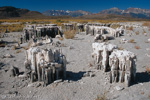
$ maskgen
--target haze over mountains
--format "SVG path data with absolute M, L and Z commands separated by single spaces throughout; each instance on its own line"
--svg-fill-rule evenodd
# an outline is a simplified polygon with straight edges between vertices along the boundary
M 27 9 L 22 9 L 13 7 L 9 7 L 7 6 L 5 7 L 0 7 L 0 18 L 8 18 L 21 17 L 25 18 L 25 17 L 29 18 L 28 17 L 32 18 L 37 17 L 35 18 L 39 17 L 54 16 L 66 16 L 82 18 L 96 18 L 108 16 L 121 17 L 133 18 L 137 18 L 150 19 L 150 9 L 133 8 L 128 8 L 124 10 L 121 10 L 117 8 L 116 7 L 100 11 L 100 12 L 94 14 L 90 12 L 79 10 L 75 11 L 71 11 L 67 10 L 68 11 L 60 10 L 48 10 L 41 13 L 36 11 L 31 11 Z

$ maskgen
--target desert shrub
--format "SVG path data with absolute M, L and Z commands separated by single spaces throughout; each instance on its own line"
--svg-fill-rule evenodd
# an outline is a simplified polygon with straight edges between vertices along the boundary
M 28 50 L 30 48 L 26 47 L 21 47 L 25 50 Z
M 125 48 L 119 47 L 118 46 L 118 50 L 123 50 Z
M 64 39 L 61 37 L 57 38 L 62 41 Z
M 145 69 L 145 70 L 149 75 L 150 73 L 150 68 L 146 66 Z
M 140 47 L 135 45 L 134 48 L 136 49 L 140 49 Z
M 74 30 L 71 30 L 63 32 L 64 37 L 67 39 L 73 39 L 75 37 L 76 33 L 76 31 Z
M 112 24 L 110 27 L 115 29 L 121 26 L 122 25 L 116 24 Z
M 16 53 L 20 53 L 21 51 L 22 50 L 17 50 Z
M 63 23 L 65 21 L 60 20 L 62 19 L 58 19 L 57 18 L 56 23 Z
M 138 31 L 134 33 L 137 35 L 139 35 L 139 31 Z
M 14 45 L 12 48 L 12 50 L 16 50 L 18 48 Z
M 132 26 L 128 28 L 126 29 L 132 31 L 133 31 L 133 26 Z
M 88 23 L 88 21 L 83 21 L 85 20 L 81 21 L 81 23 Z
M 135 43 L 135 40 L 133 39 L 131 39 L 127 42 L 131 43 Z
M 90 64 L 87 66 L 92 67 L 93 66 L 92 63 L 88 63 Z
M 37 22 L 36 21 L 32 21 L 31 24 L 37 24 Z
M 106 93 L 104 93 L 100 95 L 97 95 L 97 98 L 94 100 L 107 100 L 106 95 Z
M 150 27 L 150 22 L 146 22 L 141 25 L 144 26 Z
M 146 32 L 143 28 L 143 34 L 147 33 Z

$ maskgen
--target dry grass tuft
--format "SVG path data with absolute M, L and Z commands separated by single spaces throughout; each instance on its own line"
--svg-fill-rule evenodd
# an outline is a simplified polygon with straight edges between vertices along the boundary
M 26 47 L 21 47 L 25 50 L 28 50 L 30 48 Z
M 33 42 L 29 41 L 27 47 L 28 48 L 30 48 L 32 43 Z
M 150 68 L 146 66 L 145 69 L 145 70 L 149 75 L 150 73 Z
M 96 100 L 107 100 L 106 95 L 106 93 L 101 94 L 103 95 L 97 95 L 97 96 Z
M 140 47 L 135 45 L 134 48 L 136 49 L 140 49 Z
M 16 50 L 17 48 L 17 46 L 15 44 L 12 48 L 12 50 Z
M 125 48 L 119 47 L 118 46 L 118 50 L 123 50 Z
M 66 47 L 67 46 L 63 43 L 59 45 L 62 47 Z
M 65 31 L 63 34 L 66 39 L 73 39 L 75 37 L 76 33 L 76 31 L 75 30 L 71 30 L 69 31 Z
M 92 67 L 93 66 L 92 63 L 89 63 L 89 67 Z
M 134 39 L 131 39 L 127 42 L 132 43 L 136 43 Z
M 16 53 L 20 53 L 21 51 L 22 50 L 17 50 Z
M 137 35 L 139 35 L 139 31 L 138 31 L 134 33 Z
M 146 22 L 141 25 L 144 26 L 150 27 L 150 22 Z
M 132 31 L 133 31 L 133 27 L 132 26 L 128 28 L 126 29 Z
M 62 41 L 64 39 L 61 37 L 57 39 L 61 40 L 59 41 Z

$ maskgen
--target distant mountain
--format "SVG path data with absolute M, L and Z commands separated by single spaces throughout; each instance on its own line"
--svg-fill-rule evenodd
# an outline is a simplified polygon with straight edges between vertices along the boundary
M 67 10 L 68 11 L 60 10 L 48 10 L 41 13 L 46 16 L 67 16 L 76 17 L 85 15 L 89 15 L 92 13 L 85 11 L 79 10 L 75 11 L 71 11 Z
M 9 6 L 3 6 L 5 7 L 0 7 L 0 18 L 11 18 L 20 17 L 31 18 L 38 17 L 42 17 L 44 16 L 40 13 L 35 11 L 31 11 L 27 9 L 22 9 Z
M 146 9 L 136 8 L 128 8 L 125 10 L 121 10 L 115 7 L 113 8 L 112 8 L 100 11 L 99 14 L 110 14 L 121 15 L 129 17 L 138 18 L 143 18 L 150 19 L 150 9 Z
M 71 11 L 67 10 L 68 11 L 60 10 L 48 10 L 41 13 L 36 11 L 31 11 L 27 9 L 15 8 L 16 7 L 7 6 L 3 6 L 5 7 L 0 7 L 0 19 L 5 18 L 5 19 L 8 18 L 27 18 L 35 19 L 44 18 L 68 18 L 72 17 L 90 19 L 101 19 L 105 20 L 109 19 L 118 20 L 123 20 L 132 19 L 132 20 L 140 18 L 145 19 L 150 19 L 150 9 L 133 8 L 128 8 L 125 10 L 121 10 L 117 8 L 116 7 L 100 11 L 100 12 L 95 14 L 85 11 L 79 10 L 75 11 Z

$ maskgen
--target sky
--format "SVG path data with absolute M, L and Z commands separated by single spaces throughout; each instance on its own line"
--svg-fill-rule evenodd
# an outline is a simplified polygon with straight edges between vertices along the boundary
M 133 7 L 145 9 L 150 9 L 150 0 L 0 0 L 0 7 L 5 6 L 12 6 L 18 8 L 22 8 L 29 9 L 29 10 L 42 12 L 48 10 L 72 10 L 70 11 L 81 10 L 88 11 L 94 13 L 96 13 L 102 10 L 107 9 L 114 7 L 116 7 L 123 10 L 130 7 Z

